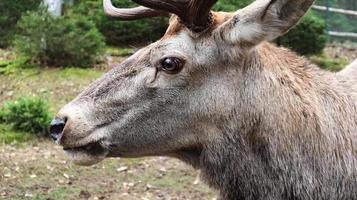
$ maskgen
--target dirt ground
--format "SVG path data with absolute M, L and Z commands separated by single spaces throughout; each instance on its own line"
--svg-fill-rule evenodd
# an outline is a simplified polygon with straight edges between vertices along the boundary
M 17 146 L 11 145 L 0 145 L 0 199 L 7 199 L 11 200 L 24 199 L 58 200 L 56 199 L 77 200 L 81 199 L 102 200 L 108 199 L 131 200 L 163 199 L 167 200 L 198 199 L 214 199 L 214 191 L 209 189 L 202 183 L 198 180 L 198 172 L 189 166 L 177 160 L 163 157 L 156 157 L 137 159 L 110 159 L 91 167 L 82 167 L 74 165 L 67 160 L 61 148 L 47 140 L 39 140 Z

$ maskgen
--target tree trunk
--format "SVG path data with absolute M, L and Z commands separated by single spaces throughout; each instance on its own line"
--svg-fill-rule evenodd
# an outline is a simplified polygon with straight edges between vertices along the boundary
M 48 11 L 54 15 L 55 16 L 61 16 L 62 14 L 62 12 L 63 0 L 45 0 L 43 1 L 44 5 L 48 7 Z

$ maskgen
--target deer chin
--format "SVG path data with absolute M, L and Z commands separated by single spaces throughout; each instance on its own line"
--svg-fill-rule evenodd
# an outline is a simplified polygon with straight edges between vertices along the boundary
M 100 162 L 106 158 L 109 152 L 109 151 L 105 149 L 102 145 L 100 141 L 96 141 L 98 142 L 92 142 L 82 146 L 67 148 L 63 148 L 66 154 L 72 162 L 78 165 L 87 166 L 93 165 Z

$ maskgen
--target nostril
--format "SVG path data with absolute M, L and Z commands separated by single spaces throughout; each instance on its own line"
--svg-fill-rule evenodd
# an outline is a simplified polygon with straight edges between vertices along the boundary
M 66 119 L 55 119 L 50 123 L 49 130 L 50 136 L 54 141 L 58 140 L 60 136 L 61 136 L 67 121 Z

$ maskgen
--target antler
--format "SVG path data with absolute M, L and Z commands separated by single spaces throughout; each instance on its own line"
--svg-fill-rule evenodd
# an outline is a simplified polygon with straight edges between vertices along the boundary
M 104 0 L 104 9 L 106 13 L 110 16 L 125 20 L 130 20 L 139 19 L 147 17 L 164 16 L 169 14 L 167 13 L 172 13 L 178 16 L 183 24 L 192 31 L 197 32 L 202 32 L 210 26 L 212 22 L 212 18 L 210 10 L 217 0 L 175 0 L 168 1 L 156 0 L 132 0 L 135 2 L 146 7 L 140 7 L 129 9 L 124 9 L 116 8 L 112 5 L 111 0 Z
M 123 20 L 134 20 L 159 16 L 168 16 L 168 13 L 163 11 L 155 10 L 141 6 L 135 8 L 123 9 L 117 8 L 113 6 L 111 0 L 103 0 L 104 11 L 106 15 L 117 18 Z

